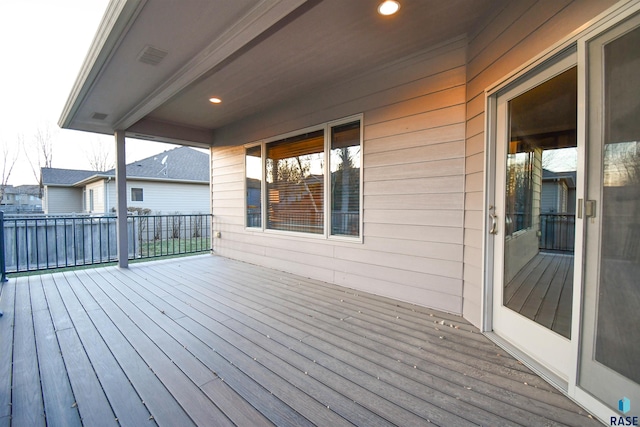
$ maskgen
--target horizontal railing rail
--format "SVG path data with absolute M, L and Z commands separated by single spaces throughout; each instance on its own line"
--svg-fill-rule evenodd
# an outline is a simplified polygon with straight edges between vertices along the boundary
M 118 258 L 117 249 L 117 217 L 112 215 L 94 216 L 85 215 L 63 216 L 13 216 L 5 215 L 2 221 L 3 237 L 0 241 L 3 262 L 5 266 L 2 274 L 74 267 L 115 262 Z M 211 250 L 211 214 L 175 214 L 171 215 L 129 215 L 127 219 L 128 259 L 133 260 L 205 252 Z

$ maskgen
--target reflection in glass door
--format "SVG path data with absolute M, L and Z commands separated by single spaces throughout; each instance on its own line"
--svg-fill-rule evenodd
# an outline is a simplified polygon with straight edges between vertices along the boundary
M 577 87 L 576 54 L 574 50 L 567 50 L 526 76 L 498 92 L 495 97 L 495 173 L 492 192 L 495 196 L 490 201 L 488 231 L 492 237 L 492 294 L 491 328 L 496 337 L 529 361 L 559 388 L 567 389 L 573 362 L 571 350 L 571 317 L 573 293 L 574 210 L 575 202 L 577 124 Z
M 637 408 L 632 415 L 636 415 L 640 401 L 640 110 L 640 15 L 622 23 L 590 42 L 587 48 L 589 65 L 589 131 L 588 184 L 586 210 L 586 252 L 583 342 L 579 383 L 585 389 L 613 409 L 617 409 L 619 400 L 626 397 Z M 603 109 L 596 108 L 603 103 Z
M 503 305 L 512 310 L 567 338 L 571 336 L 571 316 L 575 225 L 577 141 L 577 70 L 573 67 L 508 101 L 508 128 L 505 193 Z

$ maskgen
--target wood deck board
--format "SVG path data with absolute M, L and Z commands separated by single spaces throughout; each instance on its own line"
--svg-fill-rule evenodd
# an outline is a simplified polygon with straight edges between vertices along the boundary
M 87 312 L 99 310 L 99 306 L 92 298 L 84 298 L 84 304 L 77 298 L 78 293 L 86 292 L 74 273 L 63 273 L 68 282 L 69 286 L 62 286 L 58 288 L 62 298 L 64 299 L 67 310 L 75 326 L 75 330 L 100 384 L 119 423 L 124 426 L 131 426 L 150 425 L 150 414 L 126 375 L 116 360 L 89 316 Z
M 90 276 L 96 285 L 87 288 L 94 296 L 110 319 L 126 337 L 128 341 L 141 356 L 175 398 L 180 405 L 197 425 L 230 425 L 229 420 L 199 388 L 195 382 L 205 383 L 216 378 L 214 373 L 203 365 L 143 314 L 132 304 L 121 296 L 114 286 L 103 277 L 104 270 Z M 206 380 L 199 377 L 189 377 L 189 373 L 205 376 Z M 173 360 L 170 356 L 176 356 L 177 360 Z M 121 302 L 126 310 L 117 303 Z
M 573 287 L 573 260 L 571 260 L 570 267 L 564 281 L 557 311 L 556 311 L 552 329 L 553 330 L 568 338 L 571 336 L 571 317 L 572 309 Z
M 573 268 L 572 259 L 569 257 L 562 257 L 560 266 L 558 270 L 558 274 L 553 278 L 535 319 L 537 322 L 550 329 L 552 328 L 553 323 L 560 299 L 561 294 L 569 268 Z
M 179 343 L 184 350 L 196 358 L 205 366 L 213 372 L 218 371 L 221 366 L 228 362 L 218 356 L 210 345 L 206 344 L 176 322 L 165 314 L 164 310 L 172 307 L 164 302 L 161 310 L 146 300 L 139 300 L 136 307 Z M 234 403 L 220 408 L 231 420 L 252 418 L 254 423 L 261 423 L 263 417 L 251 407 L 239 403 L 240 397 L 230 390 L 224 387 L 208 386 L 208 394 L 222 398 L 228 403 Z M 125 295 L 130 295 L 135 290 L 124 283 L 118 289 Z M 204 385 L 217 382 L 218 376 L 203 384 L 199 384 L 200 389 L 204 389 Z M 176 319 L 180 319 L 186 316 L 180 316 Z M 222 395 L 223 391 L 227 394 Z
M 458 327 L 451 331 L 455 335 L 463 336 L 461 341 L 466 343 L 469 339 L 478 341 L 483 346 L 487 342 L 480 336 L 469 335 L 470 325 L 459 317 L 455 318 L 435 318 L 431 316 L 421 316 L 413 312 L 403 310 L 398 307 L 389 307 L 389 304 L 383 305 L 368 304 L 364 302 L 356 295 L 352 297 L 342 296 L 338 299 L 335 291 L 324 291 L 323 287 L 316 282 L 305 279 L 296 278 L 279 272 L 269 272 L 266 276 L 275 282 L 293 285 L 283 290 L 274 287 L 269 283 L 252 282 L 261 288 L 268 287 L 279 294 L 283 292 L 301 302 L 315 305 L 320 303 L 324 307 L 329 307 L 343 318 L 349 317 L 355 314 L 360 314 L 373 324 L 380 324 L 385 325 L 390 321 L 401 327 L 405 327 L 408 334 L 416 333 L 420 335 L 427 333 L 423 328 L 424 324 L 435 324 L 442 321 L 447 325 L 454 323 Z M 237 282 L 232 275 L 225 275 L 226 282 Z M 249 277 L 263 279 L 265 275 L 257 276 L 250 271 Z M 415 322 L 421 318 L 424 322 Z M 488 346 L 495 348 L 492 344 Z
M 505 304 L 508 304 L 527 278 L 546 258 L 540 257 L 534 257 L 531 261 L 526 264 L 506 285 L 504 289 L 503 299 Z
M 256 382 L 226 359 L 222 359 L 225 363 L 217 364 L 217 373 L 227 384 L 231 384 L 234 390 L 275 424 L 281 426 L 294 426 L 307 424 L 307 420 L 275 396 L 268 390 Z M 191 311 L 190 319 L 200 320 L 203 324 L 210 324 L 212 320 L 222 322 L 230 318 L 211 306 L 201 303 L 199 299 L 193 298 L 179 290 L 177 286 L 173 287 L 169 285 L 168 290 L 183 298 L 181 299 L 172 295 L 166 297 L 166 301 L 171 303 L 176 307 L 180 307 Z M 202 336 L 204 334 L 208 343 L 213 343 L 218 340 L 211 336 L 209 331 L 201 325 L 197 324 L 192 328 L 191 333 Z M 167 275 L 160 275 L 153 285 L 148 282 L 138 282 L 139 285 L 146 285 L 150 291 L 164 282 L 161 281 L 167 280 Z M 207 390 L 211 386 L 211 382 L 204 385 L 203 389 Z M 151 271 L 147 271 L 148 276 L 152 276 Z M 203 329 L 203 333 L 199 333 L 197 329 Z M 212 347 L 218 347 L 214 343 Z M 208 316 L 201 313 L 206 312 Z
M 77 408 L 74 404 L 75 399 L 65 367 L 44 292 L 43 285 L 49 285 L 49 283 L 42 283 L 40 276 L 29 277 L 35 334 L 35 339 L 38 350 L 38 362 L 45 412 L 48 418 L 59 420 L 61 425 L 70 426 L 81 426 L 80 415 Z
M 21 278 L 20 283 L 16 286 L 15 305 L 15 312 L 26 315 L 17 317 L 14 326 L 13 367 L 11 396 L 12 416 L 12 424 L 30 426 L 45 426 L 44 405 L 41 390 L 33 322 L 28 278 Z
M 279 340 L 269 335 L 265 335 L 245 325 L 237 320 L 231 320 L 227 322 L 236 330 L 240 331 L 252 340 L 252 342 L 271 352 L 283 361 L 291 365 L 298 373 L 296 378 L 292 378 L 293 382 L 299 383 L 308 382 L 317 382 L 323 386 L 315 386 L 316 392 L 310 389 L 316 399 L 320 399 L 346 419 L 357 425 L 365 424 L 374 425 L 390 425 L 390 423 L 397 423 L 408 426 L 422 424 L 424 420 L 387 400 L 370 391 L 365 383 L 352 381 L 347 377 L 334 370 L 327 369 L 317 362 L 316 354 L 302 354 L 293 347 L 299 341 L 291 338 Z M 304 389 L 309 390 L 305 385 Z
M 83 423 L 87 425 L 110 425 L 117 426 L 116 417 L 112 410 L 107 397 L 104 392 L 89 359 L 84 351 L 81 341 L 74 329 L 65 329 L 57 333 L 58 340 L 64 359 L 69 378 L 76 400 L 76 404 Z
M 89 316 L 127 376 L 138 392 L 142 400 L 154 415 L 156 422 L 160 425 L 193 425 L 193 423 L 178 403 L 172 399 L 170 393 L 141 356 L 129 343 L 125 337 L 102 309 L 89 311 Z M 89 271 L 78 271 L 77 274 L 84 286 L 92 286 Z M 77 292 L 78 299 L 84 303 L 86 300 L 93 299 L 93 295 L 86 290 Z
M 257 378 L 261 378 L 263 383 L 268 383 L 271 388 L 271 392 L 278 396 L 283 396 L 298 412 L 305 413 L 308 418 L 315 419 L 319 410 L 323 418 L 327 417 L 325 405 L 312 400 L 307 399 L 303 393 L 298 392 L 290 396 L 291 385 L 287 386 L 287 381 L 271 369 L 263 369 L 256 365 L 255 355 L 258 354 L 258 350 L 250 351 L 238 347 L 247 344 L 244 337 L 233 332 L 226 325 L 220 324 L 215 325 L 205 319 L 203 322 L 207 327 L 196 324 L 189 318 L 177 320 L 181 324 L 188 324 L 191 331 L 196 331 L 198 336 L 207 341 L 215 343 L 216 351 L 236 366 L 241 365 L 244 372 L 249 373 Z M 337 418 L 335 422 L 343 422 Z
M 521 311 L 528 299 L 536 284 L 543 284 L 542 278 L 546 276 L 551 277 L 553 273 L 549 274 L 549 270 L 554 268 L 552 266 L 553 257 L 540 254 L 533 259 L 541 258 L 540 263 L 531 271 L 525 275 L 524 272 L 517 274 L 513 281 L 519 282 L 517 289 L 507 301 L 507 305 L 517 311 Z M 505 295 L 507 293 L 505 288 Z M 512 284 L 510 283 L 508 287 Z
M 551 262 L 539 279 L 536 285 L 530 289 L 529 293 L 524 302 L 520 311 L 521 314 L 531 319 L 535 319 L 546 296 L 553 280 L 557 276 L 562 275 L 560 268 L 562 264 L 560 257 L 552 257 Z
M 303 324 L 309 320 L 309 316 L 306 310 L 299 317 L 295 313 L 301 305 L 293 301 L 293 303 L 286 303 L 286 307 L 281 311 L 286 319 L 295 318 L 296 324 Z M 334 315 L 327 318 L 321 318 L 321 325 L 328 325 L 327 330 L 333 332 L 340 329 L 340 325 L 346 324 L 348 322 L 338 323 L 333 322 L 338 318 Z M 242 280 L 242 288 L 237 290 L 248 295 L 251 281 L 243 277 Z M 358 337 L 364 334 L 371 339 L 373 332 L 367 328 L 355 332 L 353 336 Z M 525 392 L 536 392 L 536 389 L 526 385 L 529 379 L 525 378 L 520 384 Z M 224 300 L 224 294 L 217 288 L 215 288 L 215 295 L 214 299 L 219 302 Z M 271 308 L 268 310 L 274 310 L 277 305 L 281 305 L 278 300 L 271 300 L 270 303 Z M 538 393 L 538 398 L 547 401 L 546 397 L 550 397 L 547 392 L 542 393 Z M 294 295 L 287 295 L 285 300 L 289 302 L 296 298 Z M 262 300 L 267 300 L 269 296 L 261 294 L 256 297 Z M 399 335 L 395 332 L 392 341 L 397 341 Z M 416 349 L 420 345 L 425 345 L 419 341 L 414 344 Z M 194 277 L 194 282 L 190 285 L 194 288 L 198 287 Z M 553 399 L 547 399 L 552 404 L 558 404 Z M 194 273 L 183 272 L 182 275 L 189 275 Z M 206 272 L 199 272 L 198 275 L 206 275 Z M 447 326 L 444 330 L 447 331 L 453 330 Z M 225 284 L 229 284 L 231 280 L 225 280 Z M 347 342 L 346 347 L 351 346 L 350 342 Z M 547 390 L 552 389 L 547 384 Z M 553 410 L 553 408 L 548 408 L 545 410 Z M 215 276 L 220 276 L 217 272 Z M 374 350 L 374 347 L 369 350 Z M 231 295 L 234 295 L 232 291 Z
M 429 343 L 437 345 L 432 347 L 436 353 L 441 350 L 439 346 L 447 346 L 452 345 L 439 339 L 444 332 L 451 333 L 455 333 L 456 329 L 448 326 L 435 325 L 432 321 L 426 325 L 423 325 L 418 322 L 415 323 L 427 333 L 427 338 L 434 338 L 427 342 L 420 338 L 405 339 L 401 335 L 394 331 L 393 342 L 408 342 L 412 347 L 416 349 Z M 473 350 L 472 346 L 463 347 L 457 346 L 454 352 L 443 350 L 442 355 L 448 358 L 461 359 L 466 364 L 478 364 L 484 369 L 490 369 L 493 365 L 486 363 L 479 359 L 479 352 Z M 341 328 L 345 327 L 352 330 L 355 335 L 363 335 L 374 336 L 376 326 L 363 322 L 356 321 L 351 318 L 344 324 L 338 324 Z M 498 358 L 493 358 L 494 354 L 504 356 L 503 351 L 492 344 L 485 348 L 488 349 L 492 360 L 499 360 L 502 364 L 511 365 L 519 370 L 526 371 L 524 367 L 517 362 L 507 358 L 505 362 Z M 242 281 L 241 288 L 236 288 L 238 293 L 249 295 L 249 286 L 252 282 L 247 278 Z M 322 318 L 329 322 L 339 319 L 345 319 L 334 313 Z M 285 295 L 287 300 L 296 302 L 296 295 L 286 291 L 282 291 Z M 285 316 L 291 310 L 296 311 L 302 304 L 298 305 L 294 304 L 284 310 Z M 224 280 L 227 285 L 225 288 L 233 287 L 233 278 L 229 278 Z M 270 299 L 271 307 L 280 303 L 281 298 Z M 216 289 L 211 292 L 216 292 L 216 298 L 219 299 L 224 295 L 220 289 Z M 266 295 L 259 294 L 255 297 L 262 300 L 272 297 Z M 464 353 L 470 351 L 474 353 L 474 358 L 465 357 Z M 305 309 L 302 319 L 309 316 L 310 312 Z M 324 316 L 325 314 L 317 311 L 314 305 L 314 312 L 318 315 Z M 436 326 L 442 327 L 442 331 L 435 331 Z M 458 351 L 462 348 L 464 352 L 460 355 Z M 436 332 L 435 336 L 430 329 Z M 529 372 L 528 376 L 533 380 Z M 526 377 L 522 381 L 527 382 Z M 458 318 L 459 324 L 462 319 Z M 356 323 L 364 326 L 357 326 Z M 541 386 L 544 382 L 540 381 Z M 460 323 L 467 323 L 463 321 Z
M 545 253 L 539 253 L 520 271 L 508 286 L 513 294 L 505 306 L 569 339 L 571 331 L 571 304 L 573 285 L 573 256 L 569 254 Z
M 328 324 L 328 329 L 337 333 L 350 335 L 355 337 L 366 336 L 377 345 L 387 346 L 389 351 L 393 353 L 396 349 L 401 348 L 403 352 L 417 354 L 417 357 L 424 357 L 424 352 L 421 348 L 426 347 L 426 343 L 418 339 L 411 340 L 407 342 L 401 339 L 400 335 L 394 333 L 392 337 L 376 334 L 364 323 L 365 328 L 360 328 L 353 319 L 348 319 L 349 321 L 344 324 L 338 324 L 338 328 Z M 440 363 L 449 366 L 453 365 L 452 370 L 457 372 L 461 369 L 468 371 L 476 368 L 470 368 L 475 365 L 481 370 L 483 377 L 492 372 L 512 376 L 519 374 L 508 368 L 478 360 L 474 360 L 470 364 L 468 358 L 464 359 L 464 364 L 456 364 L 458 353 L 452 353 L 432 346 L 427 357 L 432 357 L 431 362 L 436 364 Z M 419 322 L 415 322 L 421 328 L 436 328 L 432 320 L 425 325 Z M 519 379 L 525 382 L 533 379 L 529 371 Z M 450 327 L 444 327 L 444 331 L 449 331 Z M 298 334 L 304 336 L 306 332 L 299 332 Z M 494 347 L 497 353 L 501 350 Z M 517 366 L 522 369 L 521 365 Z M 458 321 L 462 320 L 458 317 Z M 523 373 L 527 371 L 522 370 Z
M 225 291 L 233 298 L 253 296 L 255 302 L 260 301 L 269 301 L 271 307 L 281 301 L 283 295 L 287 301 L 296 302 L 287 309 L 298 310 L 303 309 L 307 316 L 317 315 L 329 321 L 337 319 L 353 319 L 355 315 L 365 319 L 365 333 L 374 331 L 378 328 L 376 316 L 369 316 L 361 310 L 356 310 L 345 307 L 345 303 L 336 299 L 324 302 L 316 296 L 312 298 L 305 298 L 295 289 L 288 288 L 280 289 L 269 294 L 262 293 L 267 289 L 273 289 L 268 283 L 260 281 L 252 282 L 251 277 L 243 278 L 242 283 L 239 282 L 236 274 L 228 274 L 224 273 L 208 276 L 209 281 L 218 281 L 223 278 L 225 284 L 224 289 L 218 288 L 212 290 L 219 295 Z M 445 322 L 446 326 L 439 325 L 441 329 L 448 329 L 453 336 L 447 341 L 438 340 L 443 333 L 435 329 L 436 324 L 432 321 L 417 332 L 418 335 L 413 337 L 415 341 L 424 339 L 433 344 L 454 349 L 458 352 L 464 354 L 470 351 L 478 358 L 487 358 L 491 361 L 511 364 L 516 369 L 523 369 L 521 365 L 509 359 L 505 363 L 500 357 L 506 355 L 503 351 L 491 343 L 481 340 L 481 346 L 485 346 L 488 351 L 478 354 L 477 349 L 469 347 L 467 340 L 462 339 L 456 342 L 458 333 L 468 335 L 463 331 L 449 327 L 450 323 Z M 395 317 L 388 317 L 394 322 L 398 322 Z M 457 323 L 467 324 L 459 318 Z M 469 339 L 474 340 L 477 336 L 470 335 Z M 326 308 L 330 309 L 328 313 L 322 312 Z M 477 335 L 478 340 L 482 338 L 478 333 Z M 209 272 L 202 272 L 206 276 Z M 258 288 L 258 293 L 253 292 Z M 191 273 L 182 273 L 188 275 Z
M 208 255 L 133 265 L 127 270 L 109 268 L 43 275 L 40 280 L 13 279 L 3 287 L 0 303 L 6 314 L 0 321 L 0 333 L 15 339 L 2 341 L 2 350 L 13 347 L 9 354 L 34 352 L 30 361 L 44 385 L 35 387 L 45 408 L 54 387 L 62 387 L 62 402 L 72 394 L 77 401 L 76 425 L 117 424 L 115 415 L 123 411 L 125 398 L 139 410 L 137 423 L 143 425 L 375 425 L 423 425 L 430 422 L 442 425 L 599 425 L 583 411 L 483 337 L 475 328 L 459 317 L 272 270 Z M 57 345 L 62 356 L 38 363 L 35 349 L 51 352 Z M 17 410 L 13 405 L 0 416 L 0 426 L 9 425 Z M 49 410 L 39 413 L 47 416 L 47 424 L 62 423 L 62 415 Z M 53 376 L 50 369 L 64 361 L 64 375 Z M 14 384 L 1 377 L 0 392 Z M 113 391 L 119 383 L 126 392 L 116 397 Z M 12 381 L 21 381 L 19 373 L 9 371 Z M 119 416 L 119 424 L 135 423 Z M 105 377 L 106 370 L 115 370 L 113 377 Z M 3 354 L 0 358 L 11 363 L 11 357 Z
M 290 335 L 295 328 L 291 327 L 287 329 L 287 333 L 279 333 L 271 327 L 267 326 L 269 324 L 273 324 L 276 319 L 265 316 L 260 313 L 255 313 L 249 318 L 243 318 L 242 321 L 246 324 L 250 322 L 253 330 L 247 328 L 244 335 L 254 335 L 257 337 L 270 337 L 266 342 L 271 342 L 278 341 L 282 342 L 283 348 L 293 346 L 300 342 L 299 337 L 308 335 L 308 332 L 296 333 L 292 333 L 297 337 L 295 338 L 291 337 Z M 299 369 L 309 371 L 310 367 L 320 367 L 311 361 L 313 361 L 313 355 L 307 355 L 308 359 L 306 364 L 298 360 L 299 365 Z M 220 294 L 216 294 L 213 298 L 219 302 L 229 303 Z M 366 390 L 359 389 L 360 394 L 351 396 L 357 399 L 362 397 L 364 393 L 366 396 Z M 326 375 L 336 375 L 331 371 L 326 371 L 322 377 L 326 379 Z M 264 318 L 264 323 L 260 323 L 257 319 L 260 316 Z M 240 325 L 239 325 L 231 329 L 236 330 L 242 329 Z M 397 393 L 402 394 L 400 389 L 394 389 L 393 391 Z M 409 425 L 406 418 L 402 425 Z M 414 375 L 414 371 L 410 371 L 410 375 Z M 316 350 L 318 357 L 321 353 Z M 237 318 L 232 322 L 239 322 Z M 423 403 L 422 406 L 428 406 Z M 388 414 L 390 412 L 386 411 L 384 412 Z M 287 359 L 291 360 L 292 356 Z M 275 338 L 279 336 L 279 339 Z M 495 421 L 491 424 L 495 424 Z M 245 279 L 244 283 L 246 283 Z
M 331 324 L 332 320 L 337 320 L 335 316 L 329 318 L 319 323 L 320 327 L 325 327 L 329 331 L 339 333 L 343 328 L 347 328 L 347 339 L 353 339 L 365 335 L 371 339 L 377 339 L 373 346 L 384 344 L 389 344 L 390 352 L 403 341 L 400 336 L 395 332 L 391 338 L 382 336 L 378 337 L 368 328 L 361 329 L 357 327 L 353 330 L 351 324 L 347 322 L 340 322 L 335 324 Z M 433 363 L 447 364 L 452 359 L 459 359 L 460 363 L 452 369 L 464 369 L 469 370 L 469 365 L 477 364 L 477 359 L 462 355 L 455 351 L 449 351 L 443 350 L 436 346 L 429 346 L 425 342 L 416 339 L 412 341 L 408 347 L 410 351 L 416 350 L 425 353 L 421 348 L 422 346 L 430 349 L 429 355 L 439 352 L 441 357 Z M 500 372 L 507 378 L 511 380 L 520 380 L 519 385 L 526 383 L 548 390 L 553 390 L 550 386 L 529 372 L 526 374 L 521 374 L 508 369 L 500 368 Z M 296 311 L 296 304 L 281 310 L 285 320 L 290 319 Z M 487 375 L 487 371 L 495 371 L 495 365 L 480 361 L 481 372 L 483 376 Z M 294 320 L 294 324 L 308 320 L 308 315 L 304 313 Z M 224 296 L 220 290 L 216 288 L 216 292 L 215 301 L 222 301 Z M 248 290 L 246 285 L 251 282 L 245 279 L 243 282 L 242 292 L 246 294 Z M 279 301 L 274 299 L 271 304 L 273 310 Z M 524 366 L 515 363 L 521 368 L 519 369 L 525 370 Z M 526 392 L 533 390 L 529 387 L 525 387 Z M 445 331 L 449 331 L 452 329 L 446 326 Z M 259 297 L 264 300 L 266 296 Z M 292 298 L 287 295 L 287 299 Z M 475 352 L 476 357 L 479 352 Z M 507 361 L 512 360 L 507 357 Z
M 0 349 L 0 426 L 8 426 L 10 422 L 11 408 L 12 367 L 14 329 L 15 295 L 15 285 L 3 283 L 0 283 L 1 288 L 0 297 L 0 309 L 3 313 L 3 317 L 0 318 Z
M 384 413 L 388 415 L 396 415 L 399 421 L 401 419 L 397 409 L 395 412 L 393 407 L 385 406 L 385 402 L 377 401 L 376 403 L 380 405 L 381 409 L 385 409 Z M 366 394 L 366 390 L 359 386 L 358 394 L 352 393 L 350 396 L 350 400 L 358 397 L 363 398 L 363 393 Z M 219 302 L 226 301 L 227 304 L 234 304 L 217 293 L 212 298 Z M 313 363 L 309 360 L 307 365 L 299 367 L 299 371 L 303 371 L 307 372 L 312 367 Z M 411 414 L 407 413 L 403 414 L 405 418 L 401 424 L 404 425 L 413 425 L 409 421 Z M 324 399 L 323 402 L 327 402 L 329 406 L 335 409 L 337 405 L 335 401 L 329 403 L 326 399 L 326 394 L 324 398 L 319 396 L 319 399 Z M 273 342 L 270 338 L 265 338 L 270 335 L 259 334 L 254 336 L 264 337 L 265 343 L 269 344 Z M 227 342 L 237 342 L 241 337 L 231 337 L 227 338 Z M 339 385 L 342 390 L 348 389 L 348 384 L 343 381 Z M 357 412 L 352 406 L 348 414 L 353 417 Z M 272 345 L 270 346 L 270 351 L 266 353 L 268 354 L 277 352 Z M 295 358 L 295 354 L 290 354 L 288 358 L 283 356 L 285 358 L 290 362 L 292 358 Z M 374 425 L 374 419 L 370 418 L 366 421 L 370 425 Z M 252 335 L 249 331 L 249 329 L 246 329 L 245 335 Z M 326 379 L 327 371 L 323 377 L 323 381 L 328 380 Z M 205 272 L 198 272 L 198 276 L 199 276 Z M 243 315 L 240 311 L 236 315 Z M 196 283 L 191 285 L 197 287 Z M 357 419 L 351 421 L 358 422 Z M 462 420 L 458 419 L 456 421 L 460 422 Z M 239 327 L 231 329 L 240 329 Z M 190 329 L 194 329 L 193 325 Z M 270 369 L 274 369 L 272 365 Z M 371 410 L 376 411 L 377 408 Z M 361 419 L 358 423 L 362 423 Z M 414 419 L 413 422 L 418 421 Z M 298 359 L 298 363 L 301 363 Z M 295 381 L 295 379 L 290 380 Z

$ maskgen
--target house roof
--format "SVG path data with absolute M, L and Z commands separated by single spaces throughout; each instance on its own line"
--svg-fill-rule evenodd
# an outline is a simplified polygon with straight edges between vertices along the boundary
M 174 149 L 165 151 L 161 153 L 126 165 L 126 170 L 127 178 L 141 178 L 165 180 L 172 180 L 209 182 L 209 155 L 197 150 L 187 147 L 179 147 Z M 110 176 L 115 176 L 115 169 L 111 169 L 103 174 Z
M 31 195 L 35 196 L 40 197 L 40 185 L 27 185 L 13 186 L 9 185 L 5 187 L 4 192 L 6 194 L 17 194 L 15 195 L 24 194 Z
M 96 174 L 97 173 L 94 171 L 70 169 L 48 168 L 41 168 L 41 181 L 43 185 L 56 186 L 72 186 L 76 183 Z
M 237 0 L 194 0 L 175 2 L 159 0 L 111 0 L 58 123 L 64 128 L 111 134 L 116 130 L 124 130 L 127 136 L 191 145 L 208 146 L 238 142 L 216 140 L 216 132 L 222 128 L 280 105 L 309 96 L 320 96 L 327 87 L 387 66 L 398 61 L 474 32 L 481 18 L 505 6 L 506 0 L 406 0 L 396 15 L 385 17 L 376 12 L 379 0 Z M 212 105 L 207 99 L 213 96 L 221 97 L 222 104 Z
M 545 181 L 565 180 L 569 188 L 576 188 L 576 183 L 577 171 L 560 171 L 556 172 L 548 170 L 543 168 L 542 180 Z
M 126 173 L 127 179 L 140 179 L 166 181 L 176 181 L 209 183 L 209 157 L 206 153 L 186 147 L 178 147 L 174 149 L 165 151 L 161 153 L 126 165 Z M 42 168 L 42 185 L 65 186 L 82 186 L 94 181 L 115 176 L 115 169 L 102 172 L 93 171 L 47 168 Z

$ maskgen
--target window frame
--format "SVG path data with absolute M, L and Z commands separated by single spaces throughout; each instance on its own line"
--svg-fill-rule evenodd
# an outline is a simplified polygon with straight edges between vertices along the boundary
M 361 113 L 282 134 L 244 145 L 243 161 L 244 199 L 243 220 L 245 231 L 256 232 L 285 236 L 348 242 L 363 242 L 363 190 L 364 186 L 363 177 L 364 151 L 363 153 L 364 131 L 363 114 Z M 323 171 L 324 175 L 323 202 L 323 208 L 324 220 L 322 233 L 310 233 L 295 231 L 273 229 L 267 228 L 267 184 L 266 180 L 267 170 L 267 150 L 270 143 L 312 132 L 320 131 L 324 130 L 324 160 Z M 359 178 L 358 235 L 331 235 L 332 198 L 331 189 L 331 134 L 332 128 L 351 123 L 359 121 L 359 144 L 360 148 L 359 161 Z M 246 150 L 257 146 L 261 147 L 261 227 L 248 226 L 247 218 L 247 183 Z
M 265 184 L 264 180 L 265 176 L 265 154 L 264 152 L 265 148 L 264 143 L 261 142 L 244 145 L 243 168 L 243 180 L 244 196 L 243 194 L 244 205 L 243 209 L 244 225 L 246 230 L 256 231 L 264 229 L 265 210 L 264 203 Z M 250 148 L 260 147 L 260 221 L 260 226 L 250 226 L 248 219 L 248 208 L 249 210 L 248 202 L 247 169 L 247 152 Z
M 133 202 L 144 202 L 144 192 L 142 187 L 131 187 L 130 190 L 130 201 Z M 139 190 L 140 192 L 140 199 L 134 199 L 134 190 Z

